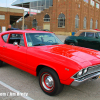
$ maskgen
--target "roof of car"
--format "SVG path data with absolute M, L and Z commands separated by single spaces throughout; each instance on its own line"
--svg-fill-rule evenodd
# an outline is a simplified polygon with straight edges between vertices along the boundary
M 9 32 L 7 33 L 11 32 L 9 33 L 16 33 L 14 32 L 21 33 L 51 33 L 53 32 L 42 31 L 30 30 L 9 30 L 11 31 L 1 32 L 4 33 Z
M 93 33 L 100 32 L 100 31 L 94 30 L 79 30 L 75 35 L 75 36 L 79 36 L 81 34 L 79 33 L 86 32 L 92 32 Z

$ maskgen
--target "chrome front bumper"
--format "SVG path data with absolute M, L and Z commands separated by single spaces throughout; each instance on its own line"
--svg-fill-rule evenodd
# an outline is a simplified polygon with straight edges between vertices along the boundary
M 100 73 L 100 72 L 95 72 L 97 73 L 93 73 L 91 74 L 78 79 L 76 79 L 72 82 L 71 86 L 77 86 L 85 82 L 86 81 L 96 79 L 99 77 Z

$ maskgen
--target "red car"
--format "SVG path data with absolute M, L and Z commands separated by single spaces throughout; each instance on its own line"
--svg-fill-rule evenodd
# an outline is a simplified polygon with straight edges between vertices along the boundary
M 92 79 L 96 79 L 99 77 L 100 73 L 100 51 L 98 51 L 81 47 L 74 46 L 63 44 L 53 33 L 42 31 L 32 31 L 24 30 L 26 31 L 17 30 L 15 31 L 9 31 L 1 33 L 0 34 L 0 66 L 2 66 L 3 62 L 5 62 L 16 67 L 25 71 L 35 76 L 39 76 L 39 83 L 42 90 L 47 94 L 53 96 L 51 95 L 56 95 L 62 91 L 64 84 L 67 85 L 69 85 L 76 86 L 85 81 Z

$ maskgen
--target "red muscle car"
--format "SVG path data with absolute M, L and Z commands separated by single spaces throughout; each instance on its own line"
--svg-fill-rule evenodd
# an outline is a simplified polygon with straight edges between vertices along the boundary
M 46 94 L 51 95 L 51 96 L 56 95 L 62 91 L 64 84 L 67 85 L 69 85 L 76 86 L 85 81 L 92 79 L 96 79 L 99 77 L 100 73 L 100 51 L 98 51 L 86 48 L 68 45 L 64 44 L 56 37 L 54 33 L 42 31 L 38 31 L 18 30 L 9 31 L 1 33 L 0 34 L 0 67 L 2 66 L 3 62 L 5 62 L 16 67 L 25 71 L 35 76 L 39 76 L 39 83 L 41 88 Z

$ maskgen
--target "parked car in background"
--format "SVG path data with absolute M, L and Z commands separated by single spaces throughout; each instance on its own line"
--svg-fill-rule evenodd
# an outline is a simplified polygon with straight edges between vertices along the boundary
M 74 36 L 69 36 L 65 39 L 64 43 L 66 44 L 80 46 L 88 48 L 97 49 L 95 50 L 100 50 L 100 31 L 94 30 L 82 30 L 78 31 Z
M 64 84 L 67 85 L 78 86 L 79 84 L 91 79 L 92 80 L 93 78 L 93 80 L 98 78 L 100 74 L 100 51 L 93 50 L 91 49 L 68 45 L 64 44 L 56 37 L 54 33 L 42 31 L 22 30 L 15 30 L 11 31 L 7 31 L 0 34 L 0 67 L 2 66 L 3 62 L 5 62 L 9 64 L 27 72 L 35 76 L 38 76 L 39 78 L 39 82 L 40 86 L 44 93 L 45 93 L 51 96 L 59 94 L 63 89 Z
M 43 29 L 43 31 L 49 31 L 51 30 L 46 29 Z
M 12 30 L 19 30 L 19 28 L 12 28 Z

